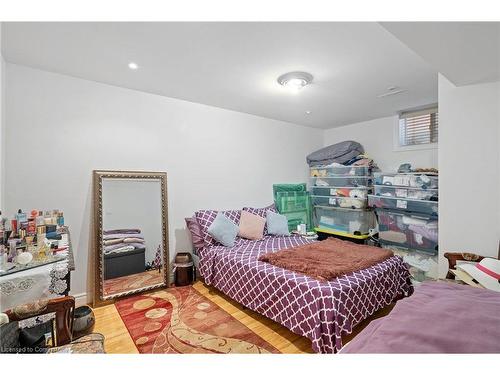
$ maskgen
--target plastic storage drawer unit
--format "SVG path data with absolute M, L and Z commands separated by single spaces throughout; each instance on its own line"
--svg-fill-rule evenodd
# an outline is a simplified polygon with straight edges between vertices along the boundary
M 338 166 L 318 167 L 310 167 L 310 177 L 320 177 L 343 176 L 366 176 L 370 175 L 370 168 L 367 166 L 350 166 L 336 165 Z
M 314 217 L 317 228 L 321 229 L 332 230 L 345 233 L 359 235 L 369 233 L 369 230 L 375 227 L 375 214 L 371 211 L 328 207 L 316 206 L 314 209 Z
M 407 174 L 387 173 L 374 173 L 374 183 L 377 185 L 400 186 L 405 187 L 411 187 L 425 189 L 438 189 L 438 175 L 430 175 L 414 173 Z
M 320 196 L 312 195 L 311 198 L 313 205 L 326 206 L 336 207 L 357 209 L 361 209 L 366 208 L 366 199 L 364 198 L 337 197 L 335 196 Z
M 374 191 L 375 195 L 388 197 L 399 198 L 404 198 L 424 200 L 438 200 L 438 189 L 426 189 L 403 187 L 383 185 L 374 185 Z
M 362 198 L 366 199 L 368 194 L 369 188 L 365 187 L 312 187 L 312 191 L 313 195 L 328 196 L 348 197 L 353 198 Z
M 321 187 L 368 187 L 371 183 L 371 178 L 366 176 L 344 176 L 340 177 L 311 177 L 311 185 Z
M 437 253 L 438 249 L 438 220 L 428 215 L 418 214 L 412 214 L 393 211 L 382 209 L 376 209 L 376 213 L 378 218 L 379 234 L 379 240 L 382 245 L 388 245 L 433 253 Z
M 438 202 L 426 200 L 419 200 L 403 198 L 399 198 L 385 197 L 374 195 L 368 195 L 368 204 L 370 207 L 391 209 L 408 211 L 418 213 L 422 213 L 427 215 L 431 215 L 435 217 L 438 215 Z

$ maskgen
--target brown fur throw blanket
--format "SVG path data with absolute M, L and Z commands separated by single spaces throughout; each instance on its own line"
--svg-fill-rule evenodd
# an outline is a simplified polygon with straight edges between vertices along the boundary
M 370 267 L 389 258 L 394 255 L 392 251 L 371 246 L 356 244 L 355 243 L 334 238 L 328 238 L 326 240 L 262 255 L 259 260 L 290 271 L 299 272 L 322 281 L 328 281 L 340 276 Z

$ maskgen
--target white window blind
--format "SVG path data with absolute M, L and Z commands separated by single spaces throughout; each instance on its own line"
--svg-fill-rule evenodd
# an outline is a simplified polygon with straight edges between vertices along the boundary
M 399 118 L 399 140 L 400 146 L 418 145 L 436 143 L 438 142 L 438 107 L 423 110 L 402 112 Z

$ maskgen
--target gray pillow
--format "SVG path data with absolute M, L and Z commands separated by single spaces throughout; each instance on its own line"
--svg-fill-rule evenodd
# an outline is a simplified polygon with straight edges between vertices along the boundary
M 239 231 L 239 227 L 235 224 L 227 217 L 223 213 L 219 212 L 213 222 L 209 227 L 207 231 L 215 240 L 225 246 L 230 247 L 234 246 L 235 240 L 237 235 Z
M 267 211 L 266 216 L 267 230 L 268 234 L 275 235 L 286 235 L 286 236 L 290 235 L 288 228 L 288 220 L 286 216 L 275 213 L 271 211 Z

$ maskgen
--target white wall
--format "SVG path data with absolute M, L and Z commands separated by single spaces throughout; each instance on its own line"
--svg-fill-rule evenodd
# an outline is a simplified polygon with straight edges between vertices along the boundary
M 415 167 L 437 167 L 438 161 L 438 153 L 437 148 L 432 148 L 407 151 L 396 151 L 394 145 L 394 130 L 398 123 L 398 116 L 394 116 L 381 118 L 326 130 L 325 133 L 324 146 L 347 140 L 353 140 L 361 143 L 364 147 L 366 153 L 375 160 L 379 167 L 384 171 L 396 171 L 400 164 L 408 162 Z
M 5 97 L 4 92 L 5 80 L 4 76 L 5 66 L 5 62 L 2 53 L 2 24 L 0 21 L 0 210 L 4 209 L 4 189 L 5 179 L 4 173 L 5 149 L 4 144 L 5 140 L 4 133 L 5 126 L 4 115 L 4 103 Z
M 185 230 L 184 217 L 190 216 L 196 209 L 211 208 L 220 209 L 239 208 L 244 205 L 263 206 L 272 202 L 272 182 L 305 182 L 307 174 L 305 155 L 323 146 L 323 131 L 254 116 L 73 78 L 6 63 L 6 179 L 5 194 L 7 212 L 12 213 L 18 208 L 58 208 L 64 210 L 66 223 L 71 226 L 77 269 L 73 276 L 72 293 L 82 293 L 92 289 L 87 281 L 92 193 L 91 176 L 93 169 L 140 170 L 163 171 L 168 172 L 170 254 L 190 249 L 189 238 Z
M 439 139 L 440 200 L 439 205 L 439 241 L 441 268 L 442 275 L 448 266 L 441 254 L 447 251 L 456 252 L 472 252 L 487 256 L 497 256 L 500 236 L 500 157 L 499 149 L 500 141 L 500 82 L 457 87 L 440 74 L 439 81 Z

